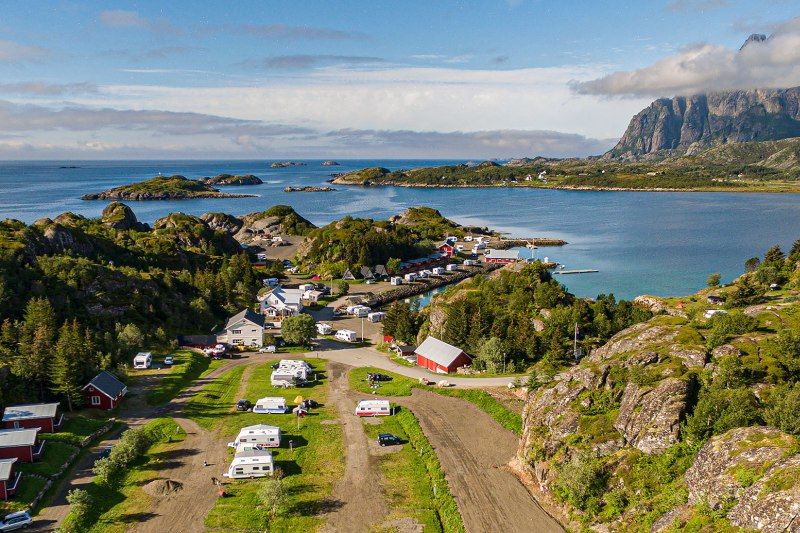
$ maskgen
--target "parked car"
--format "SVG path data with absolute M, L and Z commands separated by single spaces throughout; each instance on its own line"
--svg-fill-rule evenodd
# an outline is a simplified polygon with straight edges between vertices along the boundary
M 305 410 L 307 411 L 308 409 L 315 408 L 316 408 L 320 405 L 315 400 L 311 399 L 305 399 L 300 403 L 300 407 Z
M 174 364 L 174 360 L 173 356 L 166 356 L 164 360 L 164 364 L 167 365 L 172 365 Z
M 371 285 L 376 283 L 377 282 L 373 279 L 368 279 L 366 282 L 367 285 Z
M 276 353 L 276 349 L 277 349 L 275 345 L 268 345 L 258 350 L 259 353 Z
M 252 407 L 252 403 L 246 399 L 242 399 L 237 402 L 236 406 L 236 410 L 239 411 L 244 412 L 249 411 Z
M 392 434 L 386 433 L 381 433 L 378 437 L 378 443 L 380 446 L 397 445 L 402 444 L 402 440 L 397 436 Z
M 368 373 L 367 376 L 367 380 L 370 381 L 391 381 L 391 377 L 387 375 L 378 373 Z
M 33 522 L 31 516 L 26 512 L 17 512 L 6 515 L 0 522 L 0 532 L 7 532 L 29 527 Z

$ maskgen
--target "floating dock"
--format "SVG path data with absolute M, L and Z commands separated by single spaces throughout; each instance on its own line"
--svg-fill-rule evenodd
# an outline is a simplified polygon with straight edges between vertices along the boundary
M 596 273 L 600 271 L 596 269 L 575 269 L 573 270 L 556 270 L 552 273 L 557 274 L 577 274 L 592 273 Z

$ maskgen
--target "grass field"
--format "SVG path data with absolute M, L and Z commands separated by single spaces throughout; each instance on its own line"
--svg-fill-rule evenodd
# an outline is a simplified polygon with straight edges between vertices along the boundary
M 380 369 L 371 367 L 352 369 L 349 375 L 349 387 L 356 391 L 370 394 L 374 391 L 366 380 L 367 373 L 380 373 L 390 376 L 393 380 L 386 382 L 380 382 L 378 387 L 374 390 L 377 395 L 390 396 L 409 396 L 414 388 L 420 388 L 439 394 L 461 398 L 472 403 L 495 419 L 500 425 L 518 435 L 521 434 L 522 424 L 521 416 L 504 405 L 485 391 L 477 389 L 439 388 L 420 384 L 417 380 Z
M 60 468 L 76 450 L 75 446 L 63 442 L 55 441 L 47 441 L 40 459 L 32 463 L 17 463 L 16 468 L 19 472 L 48 476 L 56 473 Z
M 288 502 L 271 524 L 257 495 L 263 480 L 237 480 L 226 484 L 226 490 L 231 496 L 218 500 L 206 519 L 206 525 L 210 531 L 314 531 L 323 521 L 317 516 L 326 509 L 334 484 L 343 474 L 344 468 L 342 430 L 338 424 L 323 423 L 337 419 L 335 410 L 326 406 L 328 386 L 324 360 L 306 359 L 317 372 L 318 380 L 306 387 L 279 389 L 270 386 L 271 362 L 256 367 L 250 376 L 244 396 L 251 401 L 267 396 L 283 396 L 291 407 L 297 396 L 314 399 L 322 405 L 302 420 L 298 431 L 296 418 L 291 414 L 258 414 L 250 412 L 229 412 L 219 419 L 215 428 L 232 441 L 241 427 L 257 424 L 267 424 L 282 427 L 282 447 L 274 449 L 276 466 L 282 470 Z M 293 450 L 289 450 L 289 440 L 293 441 Z
M 142 457 L 138 457 L 117 488 L 110 488 L 95 481 L 85 488 L 94 501 L 89 519 L 92 527 L 77 529 L 89 533 L 121 533 L 129 530 L 139 521 L 139 517 L 149 512 L 151 505 L 151 497 L 145 493 L 141 487 L 148 482 L 159 477 L 159 463 L 163 454 L 179 446 L 185 435 L 171 418 L 160 418 L 147 423 L 143 428 L 155 442 Z M 67 527 L 74 522 L 74 516 L 70 514 L 64 522 Z M 166 434 L 170 435 L 171 442 L 166 442 Z
M 39 435 L 41 439 L 49 441 L 47 447 L 52 442 L 63 442 L 77 446 L 87 437 L 108 423 L 108 420 L 103 418 L 91 418 L 80 415 L 69 415 L 61 429 L 58 433 L 43 433 Z
M 167 402 L 176 397 L 178 393 L 204 374 L 222 365 L 223 360 L 213 360 L 191 350 L 183 349 L 175 351 L 171 354 L 174 358 L 174 363 L 171 367 L 169 373 L 158 381 L 157 385 L 150 389 L 146 398 L 148 405 L 159 405 Z
M 184 413 L 205 429 L 210 429 L 222 420 L 223 415 L 229 412 L 237 399 L 235 397 L 245 368 L 241 366 L 227 371 L 203 387 L 185 406 Z
M 456 504 L 451 495 L 437 458 L 412 413 L 407 410 L 401 410 L 396 416 L 378 418 L 379 424 L 364 423 L 364 428 L 370 440 L 376 440 L 379 433 L 391 433 L 402 438 L 404 443 L 399 451 L 378 456 L 383 489 L 390 508 L 386 521 L 405 518 L 412 518 L 423 526 L 425 532 L 454 531 L 463 531 L 463 525 Z
M 9 513 L 24 510 L 28 508 L 30 503 L 46 483 L 46 479 L 23 474 L 16 494 L 12 499 L 5 501 L 0 501 L 0 516 L 4 516 Z

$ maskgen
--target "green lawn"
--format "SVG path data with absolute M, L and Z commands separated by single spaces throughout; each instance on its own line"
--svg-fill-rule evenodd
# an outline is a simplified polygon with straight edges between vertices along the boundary
M 518 435 L 521 434 L 522 422 L 520 414 L 508 408 L 485 391 L 477 389 L 440 388 L 433 386 L 426 386 L 411 378 L 373 367 L 351 369 L 349 376 L 350 388 L 356 391 L 370 394 L 374 391 L 366 380 L 367 373 L 380 373 L 390 376 L 393 380 L 386 382 L 380 382 L 375 390 L 376 395 L 389 396 L 405 396 L 410 395 L 413 388 L 422 388 L 443 395 L 461 398 L 472 403 L 495 419 L 500 425 Z
M 184 413 L 190 418 L 194 420 L 202 427 L 210 430 L 216 423 L 221 421 L 223 416 L 228 413 L 238 398 L 235 398 L 245 367 L 241 366 L 227 371 L 222 374 L 203 387 L 185 406 Z
M 75 451 L 75 447 L 67 443 L 56 441 L 48 441 L 45 445 L 43 453 L 38 461 L 31 463 L 17 463 L 17 470 L 26 473 L 37 474 L 45 476 L 54 475 Z
M 284 486 L 288 496 L 288 502 L 271 525 L 258 498 L 258 492 L 263 480 L 236 480 L 226 484 L 226 490 L 231 496 L 218 500 L 206 519 L 206 525 L 210 531 L 263 531 L 268 527 L 270 531 L 313 531 L 323 523 L 319 516 L 328 504 L 333 485 L 343 474 L 344 468 L 342 432 L 339 424 L 322 423 L 338 419 L 335 409 L 324 405 L 327 400 L 328 386 L 324 360 L 306 359 L 318 373 L 318 381 L 304 387 L 285 389 L 276 389 L 270 385 L 271 362 L 256 367 L 250 376 L 245 395 L 251 402 L 266 396 L 283 396 L 291 406 L 298 395 L 318 401 L 322 406 L 302 419 L 299 431 L 293 414 L 257 414 L 250 412 L 230 412 L 220 418 L 217 429 L 232 440 L 241 427 L 262 423 L 279 426 L 282 430 L 282 446 L 275 450 L 276 465 L 284 474 Z M 289 450 L 288 440 L 294 441 L 294 451 Z
M 147 403 L 151 405 L 157 405 L 165 403 L 176 397 L 178 393 L 204 374 L 222 365 L 222 360 L 214 360 L 192 350 L 182 349 L 171 354 L 175 360 L 168 374 L 160 379 L 156 385 L 150 389 L 147 395 Z
M 71 413 L 64 423 L 61 430 L 57 433 L 46 433 L 40 434 L 40 438 L 48 441 L 47 446 L 56 441 L 72 444 L 78 446 L 87 437 L 108 423 L 108 420 L 91 418 L 81 415 L 71 415 Z
M 8 513 L 25 510 L 29 507 L 29 504 L 44 486 L 47 480 L 23 474 L 18 487 L 17 494 L 7 501 L 0 501 L 0 516 L 4 516 Z
M 86 487 L 94 502 L 89 520 L 93 525 L 88 529 L 83 529 L 88 533 L 121 533 L 129 530 L 139 522 L 139 516 L 150 511 L 151 505 L 151 497 L 145 493 L 141 487 L 148 482 L 159 477 L 159 463 L 168 460 L 169 452 L 179 446 L 179 442 L 185 438 L 185 434 L 173 420 L 168 418 L 160 418 L 150 422 L 142 427 L 155 442 L 141 458 L 137 459 L 118 487 L 110 488 L 95 482 Z M 68 527 L 74 518 L 71 514 L 64 522 Z M 167 442 L 168 434 L 171 442 Z
M 444 521 L 449 525 L 446 531 L 463 531 L 463 526 L 455 503 L 444 479 L 437 459 L 428 455 L 433 451 L 411 412 L 403 409 L 396 416 L 378 418 L 379 424 L 364 423 L 364 428 L 370 440 L 376 440 L 379 433 L 391 433 L 402 438 L 404 443 L 399 451 L 378 456 L 378 460 L 382 481 L 382 487 L 391 510 L 385 521 L 405 518 L 412 518 L 423 526 L 426 532 L 442 532 Z M 435 497 L 433 490 L 434 482 L 437 487 L 437 493 Z

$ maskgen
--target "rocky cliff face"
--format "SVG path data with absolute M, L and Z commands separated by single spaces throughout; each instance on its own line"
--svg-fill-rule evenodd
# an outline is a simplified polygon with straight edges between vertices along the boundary
M 690 152 L 713 145 L 737 142 L 774 140 L 800 136 L 800 87 L 785 89 L 769 89 L 717 92 L 686 97 L 665 98 L 659 99 L 633 117 L 625 133 L 616 146 L 605 155 L 609 158 L 632 158 L 650 155 L 665 151 Z

